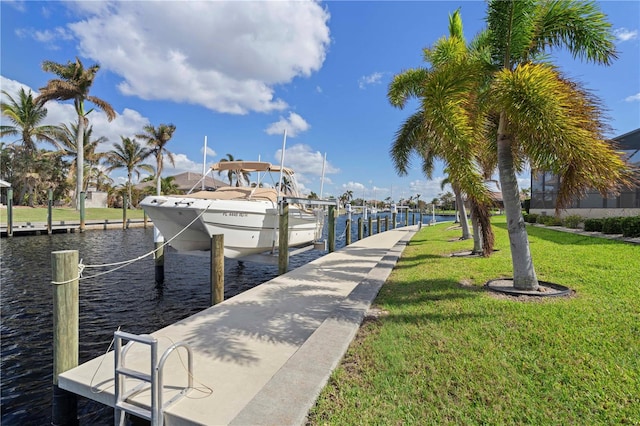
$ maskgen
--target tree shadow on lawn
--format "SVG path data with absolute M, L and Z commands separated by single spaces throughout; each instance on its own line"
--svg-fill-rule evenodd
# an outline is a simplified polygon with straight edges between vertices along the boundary
M 595 237 L 569 233 L 554 229 L 553 227 L 548 228 L 536 227 L 527 227 L 527 231 L 528 235 L 534 237 L 558 244 L 565 245 L 604 245 L 619 244 L 622 242 Z M 492 226 L 502 229 L 508 232 L 506 224 L 498 223 L 500 224 L 492 224 Z
M 402 283 L 386 284 L 381 288 L 379 296 L 380 302 L 389 305 L 401 306 L 422 304 L 430 302 L 450 301 L 473 298 L 478 296 L 480 292 L 486 291 L 485 288 L 465 285 L 457 281 L 448 279 L 426 279 L 407 283 Z

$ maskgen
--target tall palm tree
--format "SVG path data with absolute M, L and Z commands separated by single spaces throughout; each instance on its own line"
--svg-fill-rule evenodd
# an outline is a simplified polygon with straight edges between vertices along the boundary
M 443 160 L 446 164 L 450 181 L 460 193 L 464 193 L 478 209 L 488 211 L 490 200 L 479 169 L 478 160 L 487 145 L 486 126 L 475 95 L 484 82 L 482 63 L 474 58 L 482 53 L 481 35 L 468 46 L 462 32 L 462 21 L 458 10 L 449 16 L 449 36 L 438 40 L 431 48 L 423 49 L 424 58 L 431 66 L 427 68 L 410 69 L 395 76 L 388 89 L 388 99 L 393 106 L 403 109 L 409 98 L 417 98 L 420 102 L 419 110 L 406 119 L 396 134 L 390 153 L 397 172 L 401 175 L 408 173 L 411 156 L 416 152 L 422 161 L 422 172 L 431 179 L 436 159 Z M 481 228 L 484 254 L 489 255 L 493 250 L 493 235 L 488 213 L 482 216 Z
M 250 172 L 239 170 L 227 170 L 227 177 L 229 180 L 229 184 L 233 186 L 233 180 L 235 176 L 236 182 L 236 187 L 241 187 L 240 182 L 243 181 L 248 185 L 250 181 Z M 227 153 L 226 156 L 228 157 L 220 159 L 220 162 L 224 162 L 243 161 L 242 159 L 237 159 L 231 154 Z M 219 171 L 218 174 L 222 174 L 222 171 Z
M 86 191 L 92 179 L 99 175 L 98 168 L 100 161 L 106 158 L 106 152 L 95 152 L 99 145 L 108 141 L 107 137 L 103 136 L 93 139 L 93 126 L 89 126 L 84 129 L 84 134 L 82 138 L 84 142 L 84 156 L 88 164 L 85 164 L 85 173 L 83 173 L 83 180 L 82 190 Z M 77 124 L 72 124 L 68 125 L 64 124 L 59 127 L 57 133 L 58 145 L 64 156 L 71 157 L 70 177 L 76 174 L 78 164 L 77 157 L 78 150 L 76 145 L 77 139 Z
M 135 173 L 138 179 L 142 171 L 153 173 L 154 171 L 153 166 L 143 163 L 152 152 L 133 139 L 121 137 L 121 143 L 113 145 L 114 149 L 108 152 L 105 161 L 107 165 L 107 171 L 110 172 L 114 170 L 123 168 L 127 170 L 127 178 L 128 198 L 132 201 L 132 177 Z
M 93 103 L 106 114 L 108 121 L 112 121 L 116 117 L 116 113 L 111 105 L 105 101 L 89 94 L 90 90 L 100 66 L 96 64 L 86 69 L 78 57 L 74 62 L 69 61 L 66 65 L 47 60 L 42 63 L 42 69 L 46 72 L 51 72 L 60 78 L 49 80 L 46 86 L 40 89 L 40 95 L 34 100 L 43 106 L 47 101 L 54 100 L 60 101 L 73 100 L 75 109 L 78 117 L 77 133 L 76 137 L 77 155 L 76 204 L 76 209 L 80 208 L 79 202 L 84 180 L 84 133 L 88 122 L 87 115 L 93 110 L 85 111 L 85 101 Z
M 595 2 L 571 1 L 489 0 L 487 18 L 489 33 L 488 39 L 493 67 L 490 89 L 484 99 L 498 115 L 497 148 L 498 167 L 510 241 L 515 288 L 533 290 L 539 286 L 529 247 L 528 237 L 521 211 L 516 173 L 523 160 L 529 161 L 531 168 L 551 171 L 560 176 L 561 186 L 558 193 L 557 208 L 562 208 L 573 198 L 584 194 L 587 188 L 596 188 L 603 193 L 613 192 L 630 180 L 630 168 L 606 141 L 604 134 L 606 130 L 598 100 L 577 83 L 566 79 L 554 65 L 544 61 L 546 52 L 555 48 L 566 48 L 574 57 L 608 66 L 617 56 L 610 24 Z M 515 157 L 514 153 L 521 153 L 521 158 Z
M 176 129 L 175 125 L 171 124 L 161 124 L 156 128 L 152 125 L 148 125 L 144 127 L 144 132 L 135 136 L 138 138 L 145 141 L 156 161 L 156 187 L 157 195 L 160 195 L 162 191 L 162 179 L 161 175 L 163 170 L 163 166 L 164 156 L 166 156 L 172 166 L 175 166 L 175 159 L 173 153 L 167 150 L 165 146 L 168 143 Z
M 22 87 L 18 93 L 18 99 L 13 98 L 8 92 L 3 90 L 2 94 L 7 98 L 8 102 L 1 101 L 0 106 L 3 116 L 7 117 L 11 125 L 0 125 L 0 137 L 11 136 L 18 136 L 13 145 L 14 160 L 21 163 L 22 167 L 16 169 L 18 181 L 12 184 L 19 188 L 18 202 L 20 205 L 29 191 L 30 204 L 34 199 L 34 193 L 35 187 L 32 182 L 39 176 L 33 176 L 38 155 L 37 142 L 46 142 L 56 145 L 55 133 L 58 127 L 47 125 L 39 125 L 47 116 L 47 109 L 35 102 L 31 91 L 26 92 Z

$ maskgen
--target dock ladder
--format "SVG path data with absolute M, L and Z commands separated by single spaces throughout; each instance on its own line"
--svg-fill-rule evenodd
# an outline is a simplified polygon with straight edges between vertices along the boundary
M 171 345 L 163 354 L 159 361 L 157 352 L 158 346 L 157 339 L 149 335 L 137 335 L 116 330 L 114 334 L 114 362 L 115 372 L 114 376 L 115 390 L 114 425 L 119 426 L 125 426 L 125 412 L 150 421 L 152 426 L 162 426 L 164 409 L 184 396 L 193 386 L 193 377 L 192 373 L 193 367 L 192 353 L 190 347 L 185 343 L 181 342 Z M 188 386 L 163 405 L 163 368 L 166 361 L 171 352 L 179 347 L 183 347 L 187 350 L 188 358 Z M 125 362 L 126 354 L 135 342 L 150 345 L 150 374 L 127 368 Z M 147 389 L 150 385 L 151 395 L 150 410 L 136 403 L 129 402 L 129 398 Z M 143 382 L 128 391 L 125 388 L 125 377 L 133 378 Z M 122 344 L 123 340 L 130 341 L 123 348 Z

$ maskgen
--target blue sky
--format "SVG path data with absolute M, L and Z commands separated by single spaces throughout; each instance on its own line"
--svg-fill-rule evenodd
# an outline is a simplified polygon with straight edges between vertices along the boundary
M 324 196 L 338 196 L 350 189 L 356 197 L 397 200 L 418 194 L 427 201 L 441 193 L 442 167 L 438 167 L 431 181 L 422 176 L 417 159 L 409 176 L 398 177 L 387 154 L 395 134 L 404 119 L 413 112 L 414 104 L 401 111 L 390 106 L 385 95 L 392 76 L 409 68 L 423 66 L 422 50 L 447 33 L 448 14 L 460 8 L 468 40 L 484 27 L 485 2 L 423 1 L 393 2 L 372 1 L 334 2 L 239 1 L 235 2 L 201 1 L 71 2 L 1 1 L 1 89 L 14 94 L 21 85 L 36 92 L 54 75 L 41 71 L 42 60 L 64 63 L 78 56 L 87 67 L 96 63 L 102 66 L 90 93 L 111 103 L 119 116 L 109 124 L 99 110 L 89 115 L 95 136 L 106 136 L 110 141 L 98 150 L 109 151 L 114 143 L 140 132 L 144 125 L 175 124 L 177 129 L 167 148 L 176 155 L 176 168 L 167 164 L 163 175 L 202 170 L 204 137 L 208 146 L 207 165 L 231 154 L 237 158 L 279 163 L 284 127 L 288 133 L 284 163 L 295 170 L 305 191 L 320 193 L 323 158 L 326 153 Z M 598 3 L 613 24 L 620 58 L 609 67 L 584 64 L 559 50 L 556 62 L 569 76 L 579 80 L 600 97 L 609 114 L 613 137 L 640 127 L 640 1 L 605 1 Z M 72 105 L 49 102 L 48 124 L 75 122 Z M 529 187 L 528 176 L 522 175 L 521 186 Z M 121 182 L 123 174 L 113 174 Z

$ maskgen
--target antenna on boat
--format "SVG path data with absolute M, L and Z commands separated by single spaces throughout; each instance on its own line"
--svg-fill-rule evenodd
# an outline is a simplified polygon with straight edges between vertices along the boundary
M 206 167 L 207 147 L 207 137 L 205 134 L 204 139 L 204 145 L 203 160 L 202 187 L 203 192 L 205 189 L 205 179 L 207 171 L 206 172 Z
M 286 142 L 287 131 L 285 127 L 281 156 L 280 172 L 279 177 L 278 194 L 280 197 L 281 191 L 282 193 L 283 175 L 284 161 Z
M 319 199 L 323 199 L 323 193 L 324 177 L 325 173 L 326 157 L 326 153 L 325 151 L 324 158 L 322 168 L 321 180 L 320 195 Z

